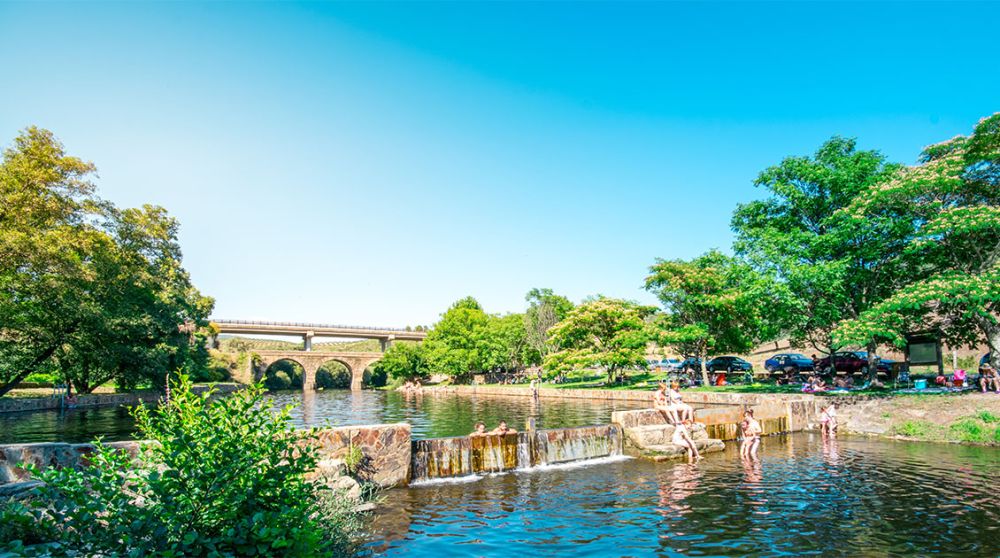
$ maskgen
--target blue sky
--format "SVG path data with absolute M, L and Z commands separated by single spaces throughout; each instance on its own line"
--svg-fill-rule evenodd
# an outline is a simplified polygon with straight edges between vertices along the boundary
M 893 160 L 912 163 L 924 145 L 967 132 L 979 118 L 1000 109 L 1000 4 L 996 3 L 524 3 L 466 3 L 0 2 L 0 52 L 5 53 L 0 91 L 0 142 L 7 146 L 18 130 L 33 123 L 53 130 L 73 153 L 98 164 L 100 195 L 120 205 L 160 204 L 181 221 L 185 264 L 201 290 L 217 299 L 215 316 L 398 326 L 432 323 L 453 300 L 472 294 L 491 312 L 520 311 L 530 287 L 549 287 L 576 300 L 595 293 L 655 302 L 640 286 L 654 258 L 687 258 L 730 245 L 729 217 L 735 204 L 762 196 L 751 184 L 757 172 L 791 154 L 809 154 L 831 134 L 856 136 L 863 148 L 879 148 Z

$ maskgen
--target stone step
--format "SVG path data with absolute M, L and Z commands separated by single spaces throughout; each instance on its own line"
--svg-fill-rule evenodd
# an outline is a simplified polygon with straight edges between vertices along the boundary
M 671 444 L 674 431 L 674 425 L 659 424 L 645 425 L 623 429 L 629 443 L 639 448 L 644 448 L 648 446 Z M 705 426 L 699 423 L 695 423 L 689 427 L 690 434 L 693 440 L 708 439 L 708 435 Z
M 662 445 L 651 446 L 644 449 L 642 455 L 655 461 L 665 461 L 684 457 L 686 454 L 686 447 L 673 444 L 664 444 Z M 702 440 L 695 440 L 695 444 L 701 454 L 723 451 L 725 448 L 725 443 L 720 440 L 714 439 L 704 439 Z

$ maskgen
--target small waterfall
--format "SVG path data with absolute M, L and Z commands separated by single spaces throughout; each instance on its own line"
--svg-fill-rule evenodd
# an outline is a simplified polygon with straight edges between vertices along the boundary
M 622 455 L 622 436 L 621 429 L 615 425 L 598 426 L 547 430 L 535 432 L 535 439 L 533 464 L 538 465 L 556 464 L 595 458 Z
M 486 473 L 499 473 L 541 465 L 553 464 L 618 455 L 622 453 L 622 430 L 616 425 L 545 430 L 503 435 L 493 435 L 416 440 L 412 441 L 411 476 L 412 481 L 456 477 Z

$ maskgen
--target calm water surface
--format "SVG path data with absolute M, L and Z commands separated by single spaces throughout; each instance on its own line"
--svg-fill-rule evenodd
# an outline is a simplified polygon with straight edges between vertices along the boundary
M 527 397 L 477 396 L 427 393 L 419 396 L 406 396 L 398 392 L 329 390 L 317 392 L 282 392 L 271 395 L 278 406 L 296 404 L 292 417 L 296 425 L 321 426 L 328 423 L 334 426 L 402 422 L 411 423 L 414 438 L 442 437 L 468 434 L 476 421 L 483 420 L 491 429 L 502 419 L 519 430 L 529 417 L 534 417 L 539 428 L 608 424 L 613 410 L 641 408 L 649 405 L 573 399 L 547 399 L 537 402 Z M 48 411 L 0 414 L 0 443 L 46 442 L 51 441 L 86 442 L 101 434 L 107 442 L 134 438 L 135 425 L 127 410 L 115 408 L 92 408 L 61 411 Z
M 812 433 L 764 439 L 759 463 L 741 462 L 733 446 L 694 465 L 629 460 L 489 476 L 470 482 L 427 485 L 389 491 L 373 524 L 375 531 L 367 548 L 372 554 L 390 556 L 795 556 L 909 556 L 936 553 L 955 556 L 1000 556 L 1000 499 L 995 488 L 1000 472 L 1000 452 L 994 449 L 847 438 L 826 442 Z

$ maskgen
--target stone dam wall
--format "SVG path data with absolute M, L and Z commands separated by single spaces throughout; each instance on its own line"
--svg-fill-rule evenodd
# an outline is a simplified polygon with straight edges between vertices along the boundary
M 425 480 L 456 477 L 513 470 L 618 455 L 622 454 L 622 430 L 616 425 L 605 425 L 531 431 L 502 435 L 467 436 L 418 440 L 413 441 L 411 469 L 411 480 Z
M 158 391 L 139 392 L 108 394 L 89 394 L 77 396 L 76 408 L 106 406 L 132 406 L 155 403 L 163 397 L 163 393 Z M 0 413 L 51 410 L 59 410 L 64 406 L 61 397 L 50 397 L 0 398 Z M 245 386 L 234 384 L 220 384 L 213 386 L 218 394 L 227 394 L 244 388 Z M 207 390 L 209 386 L 198 385 L 193 387 L 194 393 L 200 393 Z

